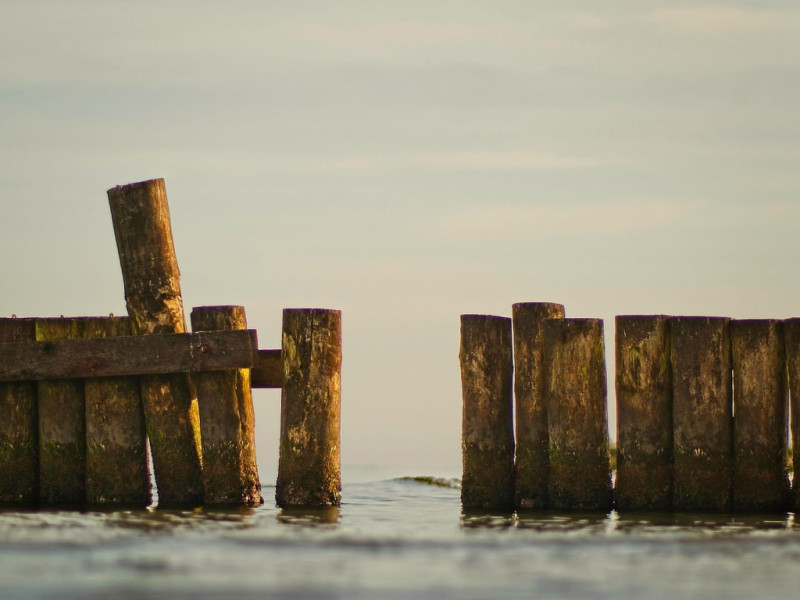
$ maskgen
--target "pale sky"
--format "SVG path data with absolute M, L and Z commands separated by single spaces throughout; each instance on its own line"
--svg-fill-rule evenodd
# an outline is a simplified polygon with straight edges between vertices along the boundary
M 460 313 L 510 314 L 514 301 L 549 301 L 565 303 L 567 316 L 605 318 L 607 358 L 613 359 L 613 317 L 617 314 L 690 314 L 781 318 L 800 315 L 800 283 L 795 275 L 800 252 L 800 6 L 795 0 L 730 2 L 562 1 L 287 2 L 150 0 L 49 2 L 2 0 L 0 18 L 0 316 L 125 314 L 122 283 L 106 195 L 110 186 L 165 177 L 187 313 L 193 305 L 243 304 L 263 348 L 279 348 L 282 307 L 341 308 L 344 340 L 342 454 L 344 465 L 371 464 L 432 474 L 460 470 L 461 397 L 458 358 Z M 279 391 L 257 391 L 259 464 L 263 480 L 275 480 Z M 614 437 L 613 385 L 608 381 Z

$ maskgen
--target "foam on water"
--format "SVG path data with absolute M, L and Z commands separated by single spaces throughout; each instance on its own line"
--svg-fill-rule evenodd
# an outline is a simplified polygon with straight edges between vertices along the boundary
M 630 598 L 791 598 L 800 586 L 800 531 L 791 514 L 749 518 L 700 515 L 595 515 L 540 513 L 504 514 L 462 514 L 457 486 L 437 485 L 434 479 L 409 477 L 345 484 L 343 505 L 340 509 L 279 510 L 270 501 L 261 508 L 237 510 L 159 510 L 91 512 L 0 511 L 0 599 L 153 598 L 283 598 L 290 599 L 377 598 Z M 271 498 L 275 489 L 266 488 L 264 497 Z

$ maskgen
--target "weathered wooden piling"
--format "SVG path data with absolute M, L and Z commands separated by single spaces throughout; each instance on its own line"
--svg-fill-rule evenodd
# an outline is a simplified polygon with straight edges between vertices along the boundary
M 665 316 L 616 316 L 616 344 L 617 458 L 615 500 L 618 510 L 669 510 L 672 504 L 673 436 L 672 411 L 672 374 L 670 356 L 669 318 Z
M 791 440 L 794 475 L 792 482 L 792 497 L 793 510 L 800 511 L 800 317 L 784 320 L 783 325 L 791 407 Z
M 462 424 L 462 453 L 463 471 L 461 493 L 462 506 L 466 509 L 487 509 L 512 510 L 514 506 L 514 460 L 512 320 L 505 317 L 482 315 L 461 315 L 460 359 L 463 403 Z
M 0 505 L 28 507 L 37 505 L 39 500 L 38 477 L 39 472 L 38 457 L 38 404 L 36 383 L 28 381 L 20 382 L 0 383 Z M 36 340 L 34 319 L 0 318 L 0 344 Z
M 250 369 L 197 373 L 193 378 L 197 391 L 201 430 L 205 503 L 215 505 L 257 505 L 262 503 L 261 490 L 256 462 L 255 437 L 255 417 L 251 393 Z M 245 311 L 242 306 L 217 306 L 213 307 L 196 307 L 191 311 L 192 331 L 247 330 Z
M 174 248 L 167 197 L 163 178 L 113 188 L 107 191 L 122 271 L 128 312 L 133 334 L 183 333 L 186 329 L 179 279 L 179 271 Z M 198 504 L 203 502 L 199 417 L 194 389 L 188 375 L 174 375 L 141 377 L 141 392 L 160 504 Z
M 550 507 L 556 509 L 602 511 L 610 510 L 612 503 L 611 470 L 609 456 L 606 400 L 607 396 L 603 328 L 602 319 L 565 319 L 545 321 L 543 325 L 544 359 L 550 451 Z
M 673 493 L 673 508 L 678 511 L 728 512 L 731 508 L 732 474 L 732 374 L 729 327 L 730 319 L 722 317 L 675 317 L 670 320 L 671 336 L 671 359 L 673 375 L 674 488 Z
M 60 380 L 43 380 L 38 382 L 39 464 L 39 476 L 40 504 L 44 506 L 80 506 L 86 501 L 86 439 L 84 386 L 82 380 L 64 379 Z M 51 319 L 36 319 L 36 341 L 47 341 L 78 338 L 82 337 L 83 319 L 55 318 Z
M 86 379 L 84 383 L 86 410 L 86 502 L 91 505 L 148 506 L 152 500 L 150 477 L 146 444 L 146 432 L 138 379 L 131 377 L 104 377 Z M 131 335 L 129 317 L 112 317 L 105 318 L 88 318 L 83 321 L 83 338 L 106 338 Z
M 517 508 L 541 509 L 546 507 L 548 503 L 549 461 L 549 442 L 546 397 L 544 392 L 543 347 L 542 322 L 547 319 L 564 318 L 564 305 L 542 302 L 531 303 L 517 303 L 512 306 L 514 357 L 515 433 L 515 504 Z
M 789 486 L 786 450 L 787 444 L 787 397 L 785 349 L 781 322 L 776 320 L 733 320 L 731 324 L 731 346 L 734 383 L 733 388 L 733 510 L 743 512 L 776 512 L 789 510 Z
M 339 505 L 341 498 L 340 446 L 340 386 L 342 353 L 341 312 L 336 310 L 316 309 L 285 309 L 283 313 L 282 356 L 284 379 L 281 397 L 281 422 L 278 477 L 276 487 L 276 501 L 280 507 Z

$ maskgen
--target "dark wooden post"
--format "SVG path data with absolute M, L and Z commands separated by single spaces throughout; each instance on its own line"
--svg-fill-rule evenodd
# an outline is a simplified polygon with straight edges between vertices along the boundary
M 564 305 L 542 302 L 538 303 L 516 303 L 512 307 L 514 350 L 514 388 L 516 412 L 515 504 L 519 508 L 546 508 L 548 501 L 549 461 L 549 441 L 546 398 L 544 392 L 543 349 L 542 322 L 547 319 L 564 318 Z
M 674 488 L 673 508 L 678 511 L 705 511 L 728 512 L 731 508 L 732 464 L 732 385 L 729 325 L 730 319 L 722 317 L 675 317 L 670 320 L 671 334 L 671 358 L 673 373 Z
M 284 380 L 281 397 L 281 424 L 278 477 L 276 487 L 276 501 L 280 507 L 301 506 L 336 506 L 341 502 L 340 442 L 340 383 L 342 354 L 341 311 L 321 309 L 284 309 L 283 314 L 282 357 Z
M 113 188 L 107 191 L 125 287 L 125 296 L 133 334 L 183 333 L 186 329 L 179 279 L 179 271 L 174 249 L 167 198 L 163 178 Z M 195 392 L 188 375 L 144 376 L 140 382 L 145 417 L 152 455 L 160 504 L 200 504 L 203 500 L 199 420 Z
M 616 379 L 617 421 L 617 470 L 615 494 L 616 507 L 621 510 L 670 510 L 672 503 L 672 465 L 673 443 L 672 406 L 672 375 L 670 360 L 669 318 L 664 316 L 616 316 Z
M 92 505 L 148 506 L 151 501 L 151 486 L 146 444 L 146 432 L 140 394 L 138 377 L 104 377 L 85 380 L 86 424 L 86 484 L 87 502 Z M 87 338 L 129 336 L 131 332 L 128 317 L 111 317 L 105 318 L 88 318 L 83 323 L 83 336 Z
M 461 315 L 461 327 L 460 358 L 463 402 L 462 431 L 462 448 L 463 470 L 461 496 L 464 509 L 487 509 L 512 510 L 514 505 L 514 472 L 513 397 L 512 321 L 508 318 L 484 315 Z
M 0 474 L 0 505 L 29 507 L 37 504 L 39 500 L 38 421 L 38 407 L 37 392 L 35 382 L 22 382 L 0 383 Z M 0 318 L 0 343 L 9 343 L 35 340 L 35 323 L 34 319 Z
M 84 386 L 82 380 L 66 379 L 62 380 L 43 380 L 38 382 L 40 502 L 43 505 L 79 506 L 86 502 L 86 444 Z M 82 338 L 82 320 L 65 318 L 36 319 L 36 341 Z
M 789 486 L 786 450 L 787 426 L 787 396 L 785 350 L 781 322 L 776 320 L 734 320 L 731 324 L 731 343 L 734 384 L 733 389 L 733 510 L 743 512 L 776 512 L 789 510 Z
M 792 457 L 794 472 L 792 483 L 792 502 L 794 511 L 800 511 L 800 317 L 784 320 L 783 325 L 788 372 L 788 378 L 791 407 L 791 433 Z
M 546 320 L 543 325 L 544 357 L 550 454 L 550 507 L 554 509 L 608 511 L 612 504 L 611 471 L 609 457 L 606 396 L 607 395 L 603 331 L 603 321 L 599 319 Z
M 199 373 L 193 376 L 197 391 L 200 418 L 203 462 L 203 476 L 206 504 L 229 505 L 257 505 L 262 503 L 256 459 L 255 438 L 255 418 L 251 392 L 250 369 L 239 370 Z M 247 329 L 245 310 L 240 306 L 218 306 L 214 307 L 196 307 L 191 311 L 192 332 Z

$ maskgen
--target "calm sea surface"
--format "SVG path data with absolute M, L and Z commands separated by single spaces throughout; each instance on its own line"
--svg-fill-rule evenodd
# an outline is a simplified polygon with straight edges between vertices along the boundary
M 153 510 L 102 512 L 0 512 L 0 599 L 186 599 L 227 598 L 323 599 L 488 598 L 739 599 L 793 598 L 800 589 L 800 528 L 791 514 L 752 518 L 699 515 L 580 515 L 574 514 L 462 515 L 458 489 L 398 478 L 348 482 L 345 475 L 344 502 L 339 510 L 281 511 L 270 501 L 259 509 L 236 511 L 181 511 Z M 275 488 L 265 488 L 265 496 L 271 501 Z

